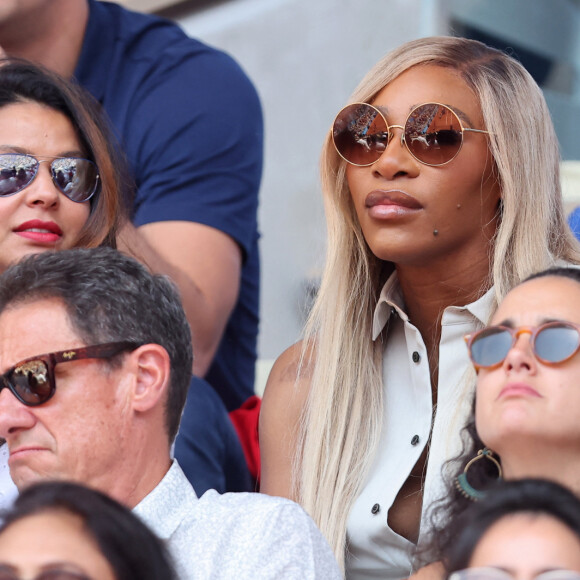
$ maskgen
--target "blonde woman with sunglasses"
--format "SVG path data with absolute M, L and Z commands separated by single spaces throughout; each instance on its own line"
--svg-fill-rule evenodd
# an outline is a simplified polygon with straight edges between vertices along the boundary
M 309 512 L 328 539 L 349 578 L 406 578 L 412 571 L 415 548 L 429 536 L 429 507 L 442 490 L 441 466 L 460 451 L 459 432 L 469 412 L 473 382 L 463 336 L 484 326 L 507 291 L 530 274 L 561 260 L 578 263 L 580 252 L 565 222 L 559 180 L 559 155 L 556 137 L 542 92 L 519 62 L 476 41 L 447 37 L 414 40 L 389 53 L 367 74 L 333 124 L 323 148 L 321 166 L 328 232 L 327 257 L 320 288 L 301 342 L 282 354 L 272 370 L 264 397 L 260 428 L 262 456 L 262 492 L 294 498 Z

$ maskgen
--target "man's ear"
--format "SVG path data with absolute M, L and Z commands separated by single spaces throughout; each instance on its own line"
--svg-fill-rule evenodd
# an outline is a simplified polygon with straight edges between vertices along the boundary
M 135 411 L 142 412 L 148 411 L 160 403 L 165 401 L 169 387 L 170 375 L 170 359 L 166 350 L 160 344 L 148 343 L 137 348 L 130 354 L 132 361 L 135 378 L 132 405 Z

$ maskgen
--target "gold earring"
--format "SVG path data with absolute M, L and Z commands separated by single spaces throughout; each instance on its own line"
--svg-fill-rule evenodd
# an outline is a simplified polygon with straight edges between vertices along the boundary
M 467 480 L 467 472 L 472 465 L 480 459 L 485 458 L 493 462 L 498 472 L 498 481 L 502 479 L 502 469 L 500 463 L 494 456 L 492 451 L 485 447 L 478 451 L 476 456 L 469 461 L 466 465 L 463 472 L 456 479 L 455 484 L 458 490 L 468 499 L 475 501 L 481 500 L 485 496 L 485 492 L 474 488 Z

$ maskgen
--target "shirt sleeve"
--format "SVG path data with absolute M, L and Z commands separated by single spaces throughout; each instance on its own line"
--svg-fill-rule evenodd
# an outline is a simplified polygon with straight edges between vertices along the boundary
M 213 227 L 231 236 L 240 246 L 246 256 L 254 242 L 257 229 L 258 193 L 262 170 L 263 128 L 261 108 L 255 88 L 236 62 L 224 53 L 210 48 L 193 58 L 179 60 L 178 55 L 166 55 L 177 64 L 162 71 L 153 71 L 133 103 L 123 135 L 130 136 L 126 146 L 137 184 L 133 220 L 136 225 L 162 221 L 191 221 Z
M 322 579 L 337 579 L 342 578 L 338 565 L 329 545 L 310 517 L 298 505 L 286 504 L 278 509 L 277 513 L 263 523 L 266 528 L 264 536 L 269 539 L 271 557 L 267 558 L 264 553 L 262 561 L 263 578 L 272 579 L 303 579 L 307 580 Z
M 253 580 L 257 578 L 261 580 L 332 580 L 342 578 L 338 565 L 328 544 L 312 520 L 300 506 L 287 500 L 262 496 L 258 494 L 246 494 L 246 499 L 243 504 L 238 504 L 238 520 L 230 529 L 228 555 L 221 552 L 219 565 L 220 577 Z

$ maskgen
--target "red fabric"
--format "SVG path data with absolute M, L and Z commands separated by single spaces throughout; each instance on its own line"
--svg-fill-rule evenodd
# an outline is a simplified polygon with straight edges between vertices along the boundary
M 255 481 L 259 484 L 260 460 L 260 454 L 258 432 L 258 423 L 261 404 L 261 398 L 255 395 L 247 399 L 241 407 L 229 413 L 230 418 L 238 434 L 249 470 Z

